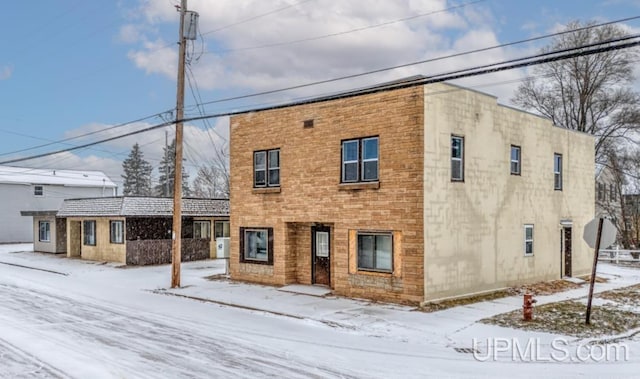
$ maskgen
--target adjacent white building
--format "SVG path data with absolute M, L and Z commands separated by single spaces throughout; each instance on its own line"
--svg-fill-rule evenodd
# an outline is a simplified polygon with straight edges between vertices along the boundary
M 42 169 L 8 166 L 0 166 L 0 243 L 25 242 L 34 242 L 34 228 L 32 218 L 22 216 L 39 212 L 56 211 L 61 205 L 64 199 L 88 197 L 113 196 L 117 195 L 117 185 L 101 171 Z

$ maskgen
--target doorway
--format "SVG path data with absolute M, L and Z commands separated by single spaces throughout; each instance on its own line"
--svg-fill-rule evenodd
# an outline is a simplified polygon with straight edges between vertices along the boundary
M 330 243 L 330 226 L 316 225 L 311 227 L 311 234 L 312 284 L 320 284 L 330 286 L 330 252 L 331 248 Z
M 564 263 L 563 272 L 565 277 L 572 277 L 572 227 L 562 227 L 562 235 Z

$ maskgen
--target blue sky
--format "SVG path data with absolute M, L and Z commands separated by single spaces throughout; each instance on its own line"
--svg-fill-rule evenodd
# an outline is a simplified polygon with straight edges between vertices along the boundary
M 189 8 L 200 13 L 200 30 L 205 36 L 191 45 L 190 80 L 204 102 L 241 94 L 257 92 L 367 71 L 546 34 L 574 19 L 605 21 L 640 15 L 640 0 L 583 1 L 465 0 L 456 1 L 434 0 L 189 0 Z M 177 0 L 153 0 L 139 1 L 34 0 L 7 2 L 0 13 L 0 103 L 0 159 L 45 152 L 65 148 L 68 144 L 57 144 L 13 154 L 9 153 L 166 111 L 175 107 L 177 52 Z M 516 57 L 536 51 L 545 41 L 496 50 L 482 55 L 387 72 L 347 82 L 321 86 L 233 103 L 212 104 L 205 107 L 204 112 L 210 113 L 316 95 L 411 75 L 441 72 L 471 64 Z M 135 141 L 140 143 L 149 161 L 156 167 L 164 145 L 164 129 L 135 137 L 45 159 L 14 163 L 20 166 L 103 170 L 119 183 L 121 163 Z M 208 149 L 226 144 L 228 120 L 221 118 L 210 122 L 190 124 L 186 130 L 186 153 L 193 179 L 196 167 L 208 158 Z M 496 95 L 506 104 L 524 72 L 514 71 L 488 77 L 479 77 L 462 83 Z M 136 124 L 68 142 L 77 144 L 162 122 L 160 116 Z M 348 31 L 417 16 L 421 16 L 355 32 Z M 195 104 L 191 89 L 187 87 L 187 106 Z M 625 23 L 631 29 L 640 30 L 640 20 Z M 188 108 L 188 114 L 197 115 L 196 108 Z M 329 34 L 340 34 L 332 37 L 315 38 Z M 294 42 L 308 37 L 313 41 Z

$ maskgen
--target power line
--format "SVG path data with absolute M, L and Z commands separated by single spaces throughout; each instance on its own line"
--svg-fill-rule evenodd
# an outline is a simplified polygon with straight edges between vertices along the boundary
M 301 39 L 283 42 L 262 45 L 249 47 L 221 50 L 215 52 L 211 51 L 205 53 L 225 53 L 261 49 L 282 46 L 318 40 L 338 36 L 390 25 L 396 23 L 403 22 L 422 17 L 464 7 L 485 1 L 487 0 L 476 0 L 470 2 L 442 9 L 425 13 L 385 22 L 339 32 L 312 37 Z
M 4 153 L 0 153 L 0 156 L 5 156 L 41 148 L 70 141 L 77 139 L 104 132 L 129 125 L 135 123 L 140 122 L 152 118 L 158 117 L 173 110 L 162 112 L 147 116 L 134 120 L 119 124 L 103 129 L 86 133 L 56 141 L 51 141 L 51 142 L 27 148 L 12 151 Z M 31 136 L 10 131 L 3 131 L 9 133 L 35 138 Z
M 342 80 L 351 79 L 401 68 L 433 62 L 477 53 L 534 41 L 553 37 L 608 25 L 633 20 L 640 19 L 640 16 L 632 16 L 634 17 L 625 18 L 617 20 L 554 33 L 493 46 L 438 57 L 384 68 L 369 71 L 361 73 L 348 75 L 339 77 L 292 86 L 278 89 L 214 100 L 202 103 L 201 105 L 205 105 L 243 99 L 253 97 L 293 90 L 321 84 L 325 84 Z
M 255 109 L 244 110 L 193 117 L 163 123 L 139 130 L 86 144 L 52 152 L 26 157 L 3 161 L 0 164 L 14 163 L 43 157 L 84 148 L 91 146 L 150 131 L 170 125 L 177 121 L 188 122 L 212 118 L 237 115 L 253 111 L 261 111 L 273 109 L 279 109 L 299 105 L 346 98 L 392 90 L 412 87 L 436 83 L 492 73 L 573 58 L 633 47 L 640 46 L 640 41 L 635 40 L 611 45 L 612 42 L 623 41 L 638 38 L 637 35 L 610 41 L 606 41 L 594 44 L 588 48 L 582 46 L 541 54 L 480 66 L 455 71 L 432 76 L 422 79 L 362 89 L 320 98 Z
M 254 16 L 235 22 L 204 33 L 202 33 L 203 36 L 206 35 L 218 32 L 225 29 L 255 20 L 259 18 L 279 12 L 293 7 L 310 1 L 312 0 L 303 0 L 298 2 L 297 2 L 281 8 L 270 11 L 269 12 Z

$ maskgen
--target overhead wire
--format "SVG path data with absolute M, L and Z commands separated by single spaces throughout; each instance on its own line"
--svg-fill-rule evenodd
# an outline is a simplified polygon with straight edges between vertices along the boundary
M 487 0 L 476 0 L 470 2 L 457 5 L 435 11 L 432 11 L 424 13 L 403 18 L 366 26 L 329 34 L 282 42 L 246 47 L 205 52 L 206 53 L 227 53 L 276 47 L 313 41 L 362 31 L 385 26 L 401 22 L 405 22 L 411 20 L 422 17 L 465 7 L 471 5 L 486 1 Z
M 350 91 L 319 99 L 314 99 L 278 105 L 265 108 L 240 110 L 232 112 L 220 113 L 188 118 L 179 121 L 186 122 L 197 121 L 202 119 L 236 115 L 254 111 L 261 111 L 281 108 L 321 101 L 326 101 L 347 98 L 367 94 L 371 94 L 389 90 L 406 88 L 458 79 L 497 72 L 578 57 L 596 54 L 604 52 L 640 46 L 640 40 L 629 41 L 628 39 L 638 38 L 639 34 L 623 38 L 596 43 L 586 48 L 582 46 L 551 52 L 538 54 L 521 58 L 458 70 L 428 77 L 422 79 Z M 2 161 L 0 164 L 5 164 L 34 159 L 83 148 L 158 129 L 172 124 L 176 121 L 171 121 L 151 126 L 143 129 L 69 148 L 48 153 Z M 623 41 L 617 44 L 611 44 L 618 41 Z
M 143 121 L 149 119 L 162 116 L 161 115 L 170 111 L 164 111 L 151 115 L 143 117 L 130 121 L 125 122 L 102 129 L 81 134 L 56 141 L 52 141 L 47 143 L 22 149 L 12 151 L 4 153 L 0 153 L 0 156 L 10 155 L 41 148 L 70 141 L 105 132 L 111 130 L 119 128 Z M 3 132 L 22 135 L 16 132 L 5 131 Z M 39 138 L 34 136 L 23 135 L 33 138 Z
M 640 15 L 626 18 L 578 28 L 572 30 L 562 31 L 545 35 L 492 46 L 447 55 L 388 67 L 368 71 L 360 73 L 347 75 L 319 81 L 310 82 L 278 89 L 230 97 L 205 102 L 200 105 L 205 105 L 218 103 L 260 96 L 297 89 L 349 79 L 360 77 L 421 64 L 430 63 L 447 59 L 473 54 L 530 42 L 594 28 L 633 20 L 640 19 Z
M 205 35 L 216 33 L 225 29 L 231 28 L 231 27 L 243 24 L 272 14 L 277 13 L 304 3 L 311 1 L 312 0 L 302 0 L 284 7 L 280 8 L 261 14 L 244 19 L 218 28 L 207 32 L 202 33 L 203 37 Z

